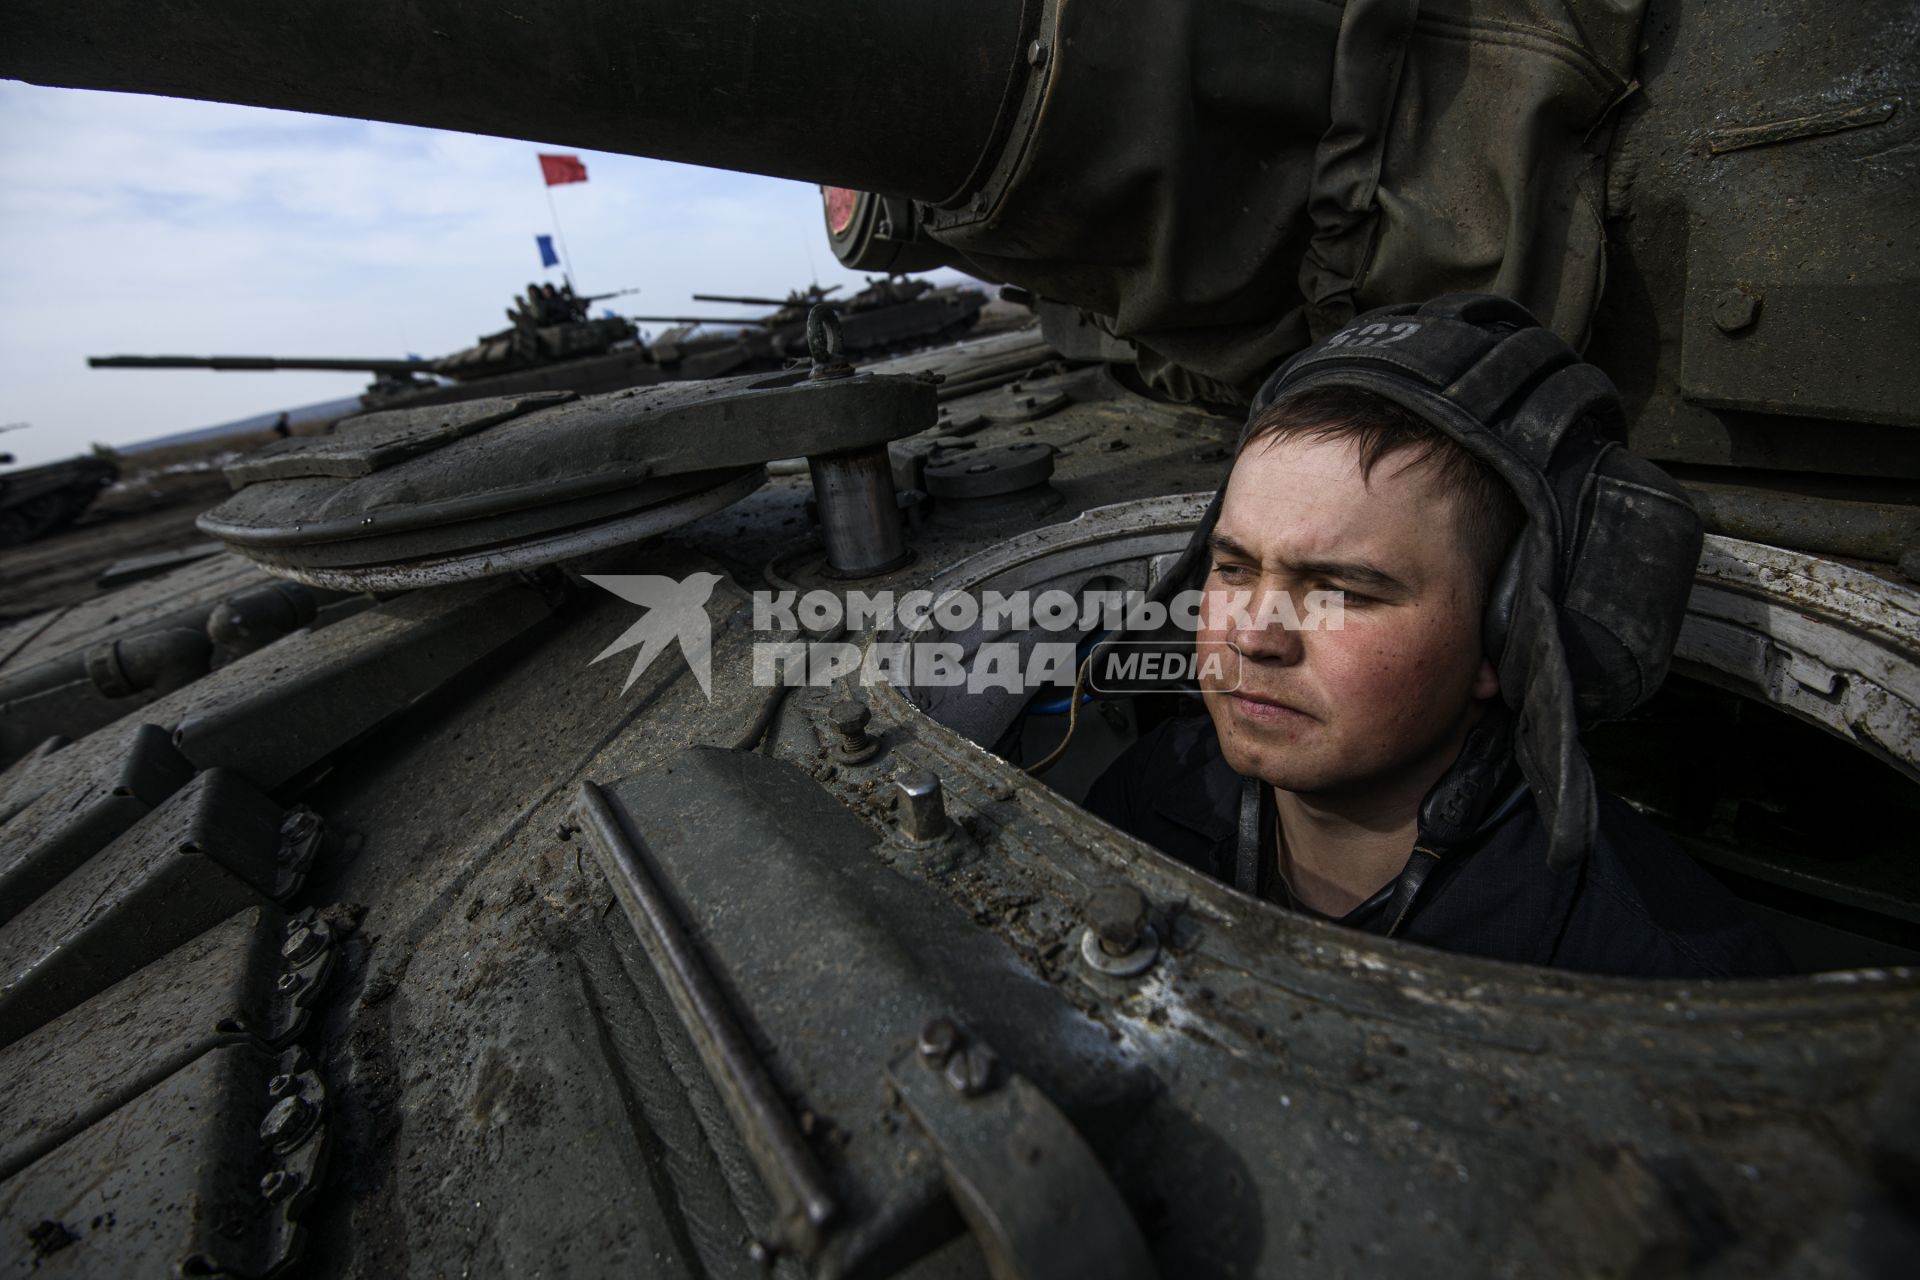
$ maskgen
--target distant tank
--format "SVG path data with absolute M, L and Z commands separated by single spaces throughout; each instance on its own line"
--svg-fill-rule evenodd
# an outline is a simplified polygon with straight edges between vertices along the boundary
M 954 340 L 974 328 L 988 299 L 981 289 L 965 286 L 936 286 L 928 281 L 890 275 L 868 279 L 866 287 L 850 297 L 833 302 L 842 326 L 844 349 L 848 357 L 869 358 Z M 738 322 L 760 325 L 775 346 L 796 358 L 806 355 L 805 330 L 808 313 L 813 306 L 829 300 L 840 286 L 814 286 L 790 292 L 785 299 L 745 295 L 693 294 L 694 301 L 776 307 L 773 313 Z
M 378 375 L 360 399 L 365 410 L 458 403 L 477 397 L 563 389 L 585 394 L 670 381 L 771 370 L 805 354 L 804 332 L 807 306 L 834 291 L 816 286 L 783 299 L 696 294 L 698 300 L 776 306 L 772 316 L 735 318 L 698 316 L 589 317 L 589 305 L 633 291 L 577 296 L 570 287 L 530 285 L 507 312 L 511 327 L 481 337 L 474 345 L 432 360 L 229 356 L 99 356 L 87 361 L 93 368 L 203 368 L 221 371 L 362 370 Z M 875 280 L 845 304 L 849 353 L 869 355 L 950 340 L 973 327 L 986 300 L 981 290 L 891 278 Z M 640 340 L 637 323 L 662 322 L 675 326 L 650 343 Z M 729 326 L 734 332 L 702 331 L 705 326 Z
M 681 332 L 653 344 L 641 342 L 633 319 L 615 316 L 589 317 L 589 305 L 630 291 L 581 296 L 571 289 L 530 284 L 507 311 L 510 327 L 481 337 L 471 346 L 434 359 L 323 357 L 124 355 L 90 357 L 93 368 L 200 368 L 220 371 L 359 370 L 377 375 L 360 398 L 361 410 L 451 404 L 479 397 L 564 389 L 586 394 L 688 378 L 710 377 L 777 368 L 784 358 L 775 344 L 758 331 L 728 335 Z M 699 318 L 683 317 L 682 323 L 697 324 Z
M 112 462 L 97 457 L 81 456 L 64 461 L 25 468 L 0 471 L 0 547 L 17 546 L 69 525 L 84 512 L 101 490 L 118 479 L 118 471 Z

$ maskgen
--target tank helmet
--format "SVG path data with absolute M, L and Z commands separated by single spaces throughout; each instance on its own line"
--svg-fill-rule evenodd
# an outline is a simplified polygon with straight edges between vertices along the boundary
M 1472 835 L 1501 785 L 1509 750 L 1532 788 L 1549 833 L 1549 861 L 1570 866 L 1590 848 L 1597 824 L 1596 787 L 1579 740 L 1580 728 L 1623 715 L 1651 697 L 1666 675 L 1703 541 L 1699 518 L 1677 484 L 1656 466 L 1624 450 L 1624 414 L 1614 384 L 1515 302 L 1497 296 L 1458 294 L 1370 311 L 1298 354 L 1271 375 L 1253 400 L 1249 428 L 1276 402 L 1308 388 L 1343 386 L 1377 393 L 1441 430 L 1507 483 L 1526 517 L 1489 590 L 1483 622 L 1485 652 L 1497 671 L 1507 713 L 1483 716 L 1452 769 L 1428 792 L 1420 811 L 1421 841 L 1442 850 Z M 1218 518 L 1224 484 L 1161 592 L 1195 586 L 1207 573 L 1206 539 Z

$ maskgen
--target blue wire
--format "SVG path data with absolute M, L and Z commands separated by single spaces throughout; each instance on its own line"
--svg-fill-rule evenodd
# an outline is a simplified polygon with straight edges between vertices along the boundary
M 1027 715 L 1063 715 L 1069 711 L 1072 703 L 1072 694 L 1070 689 L 1066 695 L 1041 703 L 1030 703 L 1023 711 L 1023 717 Z M 1090 635 L 1076 646 L 1075 670 L 1077 674 L 1080 665 L 1094 646 L 1109 633 L 1103 632 Z M 1081 696 L 1081 706 L 1093 701 L 1093 691 L 1089 690 Z

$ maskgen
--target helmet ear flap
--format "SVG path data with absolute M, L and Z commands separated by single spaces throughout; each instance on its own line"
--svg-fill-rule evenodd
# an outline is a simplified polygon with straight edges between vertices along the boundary
M 1488 590 L 1482 621 L 1482 641 L 1484 654 L 1497 670 L 1505 650 L 1516 601 L 1519 594 L 1523 575 L 1521 566 L 1524 538 L 1516 536 Z

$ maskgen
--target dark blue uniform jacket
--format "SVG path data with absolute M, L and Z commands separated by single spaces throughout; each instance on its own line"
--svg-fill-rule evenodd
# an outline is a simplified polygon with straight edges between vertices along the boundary
M 1466 849 L 1451 851 L 1431 874 L 1395 936 L 1449 951 L 1597 974 L 1651 978 L 1719 978 L 1769 976 L 1790 971 L 1778 944 L 1746 916 L 1730 893 L 1645 819 L 1609 793 L 1600 793 L 1598 841 L 1574 869 L 1556 873 L 1546 862 L 1546 835 L 1530 793 L 1515 771 L 1515 784 Z M 1242 780 L 1225 761 L 1207 716 L 1170 719 L 1133 746 L 1095 783 L 1085 803 L 1096 815 L 1204 873 L 1232 883 Z M 1338 922 L 1383 933 L 1392 883 Z M 1273 824 L 1268 811 L 1262 866 L 1274 865 Z

